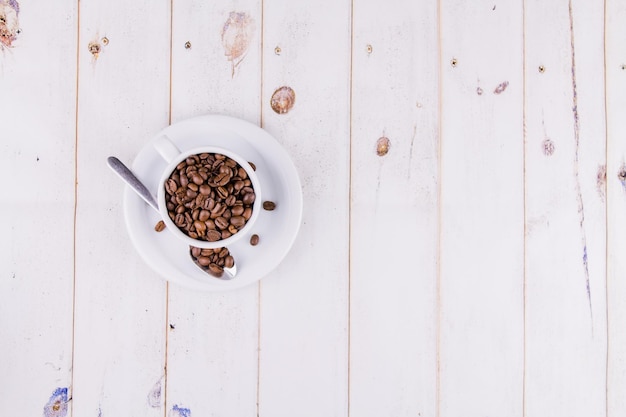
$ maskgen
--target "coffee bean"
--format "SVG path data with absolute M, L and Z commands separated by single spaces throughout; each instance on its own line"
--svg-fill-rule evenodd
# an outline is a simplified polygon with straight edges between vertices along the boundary
M 224 219 L 226 218 L 220 216 L 215 219 L 215 224 L 218 229 L 222 230 L 227 228 L 229 224 L 228 220 Z
M 199 236 L 205 236 L 207 228 L 205 223 L 199 220 L 197 220 L 193 222 L 194 227 L 196 231 Z
M 199 186 L 199 192 L 203 195 L 207 196 L 210 195 L 211 191 L 212 188 L 208 185 L 207 184 L 203 184 Z
M 238 229 L 242 228 L 245 223 L 246 223 L 246 219 L 242 216 L 235 216 L 230 219 L 230 224 L 238 228 Z
M 256 171 L 256 165 L 252 162 L 248 162 L 250 166 L 251 166 L 254 171 Z
M 204 182 L 204 181 L 202 177 L 198 172 L 195 172 L 191 175 L 191 179 L 195 185 L 199 186 L 203 184 Z
M 263 205 L 263 209 L 270 211 L 274 210 L 276 208 L 276 204 L 274 202 L 270 201 L 264 201 L 262 207 Z
M 221 233 L 214 229 L 207 231 L 206 236 L 208 241 L 213 242 L 220 240 L 222 238 Z
M 249 192 L 243 195 L 242 201 L 244 205 L 252 205 L 254 202 L 256 197 L 254 192 Z
M 223 271 L 224 271 L 222 267 L 214 263 L 211 263 L 209 266 L 209 270 L 213 275 L 217 277 L 221 277 L 223 275 Z
M 211 262 L 210 263 L 210 258 L 205 256 L 201 256 L 197 258 L 198 263 L 202 266 L 209 266 Z
M 243 214 L 244 210 L 244 206 L 241 204 L 242 205 L 237 205 L 233 206 L 231 210 L 231 214 L 234 216 L 239 216 Z
M 168 179 L 165 185 L 166 192 L 170 195 L 176 194 L 175 193 L 178 187 L 178 185 L 175 180 L 170 178 L 171 179 Z
M 164 230 L 166 227 L 165 222 L 164 224 L 163 220 L 160 220 L 155 226 L 155 230 L 156 232 L 160 232 Z
M 204 210 L 204 209 L 200 211 L 198 216 L 198 220 L 205 222 L 206 221 L 210 218 L 210 213 L 208 210 Z
M 257 234 L 253 234 L 250 239 L 250 243 L 252 246 L 256 246 L 259 242 L 259 236 Z

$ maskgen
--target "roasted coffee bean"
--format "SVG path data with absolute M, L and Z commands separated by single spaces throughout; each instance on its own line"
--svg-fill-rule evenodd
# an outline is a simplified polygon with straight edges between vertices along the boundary
M 168 179 L 165 185 L 166 192 L 171 195 L 173 195 L 176 191 L 178 187 L 178 185 L 175 180 L 170 178 L 171 179 Z
M 207 210 L 201 209 L 198 216 L 198 220 L 205 222 L 206 221 L 210 218 L 210 212 Z
M 213 275 L 217 277 L 221 277 L 223 274 L 223 267 L 220 266 L 214 263 L 211 263 L 209 266 L 209 270 Z
M 227 230 L 222 230 L 221 233 L 221 237 L 222 239 L 226 239 L 231 236 L 232 236 L 232 233 Z
M 274 210 L 276 208 L 276 204 L 274 202 L 270 201 L 264 201 L 262 207 L 263 205 L 263 209 L 270 211 Z
M 210 229 L 206 234 L 207 240 L 213 242 L 220 240 L 222 238 L 221 233 L 214 229 Z
M 160 220 L 155 226 L 155 230 L 156 232 L 160 232 L 164 230 L 166 227 L 165 222 L 164 224 L 163 220 Z
M 234 265 L 234 258 L 230 255 L 229 255 L 224 258 L 224 267 L 227 268 L 232 268 Z
M 206 196 L 210 195 L 211 191 L 212 188 L 208 185 L 207 184 L 203 184 L 199 186 L 199 191 L 202 195 L 206 195 Z
M 249 220 L 252 214 L 252 210 L 251 207 L 246 207 L 242 215 L 246 220 L 246 221 Z
M 199 220 L 195 220 L 193 224 L 196 231 L 199 236 L 205 236 L 207 228 L 205 223 Z
M 244 206 L 242 205 L 236 205 L 231 208 L 231 214 L 234 216 L 239 216 L 243 214 L 244 210 Z
M 233 195 L 228 195 L 225 200 L 225 204 L 230 207 L 232 207 L 236 202 L 236 197 Z
M 245 226 L 246 220 L 243 216 L 235 216 L 230 219 L 230 224 L 238 228 L 239 229 L 243 227 L 244 224 Z
M 228 196 L 229 198 L 229 193 L 227 189 L 225 187 L 221 186 L 220 185 L 217 189 L 217 192 L 218 196 L 225 200 Z
M 211 262 L 209 257 L 203 256 L 198 256 L 197 259 L 198 263 L 203 266 L 209 266 Z
M 251 166 L 254 171 L 256 171 L 256 165 L 252 162 L 248 162 L 250 166 Z
M 227 228 L 229 224 L 228 220 L 227 220 L 223 217 L 220 216 L 215 219 L 215 224 L 218 229 L 222 230 Z
M 252 246 L 256 246 L 259 242 L 259 236 L 257 234 L 253 234 L 250 239 L 250 243 Z
M 252 205 L 254 202 L 256 197 L 254 192 L 249 192 L 243 195 L 242 201 L 244 205 Z

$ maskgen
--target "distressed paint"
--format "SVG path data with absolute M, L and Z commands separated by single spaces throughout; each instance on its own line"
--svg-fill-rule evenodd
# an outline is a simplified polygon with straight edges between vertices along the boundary
M 43 411 L 43 417 L 66 417 L 68 410 L 68 387 L 59 387 L 54 390 L 51 395 L 48 401 L 45 405 Z
M 598 166 L 596 178 L 596 182 L 597 190 L 599 196 L 602 202 L 606 201 L 605 200 L 606 190 L 606 183 L 607 177 L 606 170 L 606 166 L 607 165 L 603 164 Z
M 509 84 L 509 82 L 508 81 L 504 81 L 497 86 L 494 91 L 494 94 L 498 95 L 504 92 L 507 88 Z
M 291 87 L 287 86 L 283 86 L 274 91 L 270 101 L 271 108 L 277 113 L 280 114 L 285 114 L 289 112 L 293 107 L 295 103 L 295 91 Z
M 591 318 L 591 328 L 593 332 L 593 313 L 590 282 L 589 267 L 589 263 L 587 253 L 587 240 L 585 228 L 585 212 L 580 179 L 579 166 L 580 140 L 580 125 L 578 109 L 576 66 L 573 16 L 572 1 L 570 0 L 568 4 L 568 9 L 570 36 L 571 58 L 571 74 L 572 96 L 572 111 L 574 127 L 575 153 L 574 166 L 574 170 L 576 193 L 578 208 L 580 232 L 581 245 L 583 249 L 583 254 L 582 259 L 583 261 L 585 285 Z
M 621 184 L 625 191 L 626 189 L 626 164 L 622 164 L 617 174 L 617 177 Z
M 149 406 L 153 408 L 160 408 L 162 405 L 162 383 L 163 377 L 158 380 L 149 392 L 147 398 Z
M 170 411 L 168 415 L 168 417 L 191 417 L 191 411 L 189 408 L 185 408 L 175 404 Z
M 20 13 L 19 3 L 15 0 L 0 0 L 0 50 L 12 47 L 14 42 L 17 38 L 17 36 L 20 32 L 19 23 L 19 11 Z
M 251 16 L 244 12 L 236 12 L 232 11 L 223 26 L 222 33 L 222 43 L 227 59 L 232 63 L 232 68 L 231 77 L 234 77 L 236 69 L 241 63 L 247 54 L 254 32 L 255 23 Z
M 377 140 L 376 145 L 376 152 L 378 156 L 382 156 L 386 155 L 389 151 L 390 147 L 390 140 L 386 136 L 382 136 Z
M 545 138 L 543 142 L 542 143 L 542 151 L 545 156 L 552 156 L 554 153 L 555 149 L 555 145 L 553 141 L 549 138 Z

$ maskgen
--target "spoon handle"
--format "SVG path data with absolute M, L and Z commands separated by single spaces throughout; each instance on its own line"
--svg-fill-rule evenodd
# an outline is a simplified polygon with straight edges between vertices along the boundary
M 125 182 L 147 203 L 158 212 L 159 212 L 158 206 L 154 198 L 150 192 L 140 180 L 132 173 L 128 167 L 117 158 L 113 156 L 107 157 L 107 162 L 110 168 Z

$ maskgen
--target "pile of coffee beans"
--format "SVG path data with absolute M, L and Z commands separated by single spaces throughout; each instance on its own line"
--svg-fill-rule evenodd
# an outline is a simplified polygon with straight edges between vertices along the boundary
M 165 183 L 165 198 L 169 216 L 176 226 L 191 238 L 213 242 L 228 238 L 242 229 L 250 218 L 256 197 L 254 189 L 245 169 L 232 159 L 224 155 L 216 153 L 202 153 L 188 157 L 178 165 Z
M 234 266 L 234 259 L 227 248 L 205 249 L 197 248 L 199 247 L 190 246 L 190 253 L 193 260 L 198 266 L 206 272 L 214 276 L 219 278 L 223 276 L 224 268 L 230 268 Z

